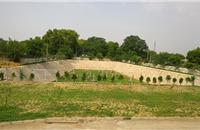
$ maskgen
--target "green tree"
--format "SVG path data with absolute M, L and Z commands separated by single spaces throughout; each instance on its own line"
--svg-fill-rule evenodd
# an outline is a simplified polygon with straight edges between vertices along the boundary
M 131 51 L 136 52 L 136 54 L 144 59 L 148 58 L 147 57 L 148 47 L 145 41 L 146 40 L 141 39 L 140 37 L 131 35 L 132 36 L 129 36 L 125 38 L 123 43 L 121 47 L 123 50 L 123 51 L 127 52 Z
M 144 79 L 145 78 L 141 75 L 139 78 L 140 83 L 142 83 Z
M 0 79 L 1 81 L 4 80 L 4 73 L 2 72 L 0 72 Z
M 190 77 L 186 77 L 185 80 L 188 85 L 189 81 L 190 83 L 191 81 Z
M 35 76 L 34 73 L 31 73 L 29 77 L 29 78 L 31 81 L 34 80 Z
M 25 76 L 23 72 L 22 71 L 21 69 L 20 72 L 20 76 L 19 74 L 20 80 L 23 80 Z
M 156 77 L 153 77 L 153 82 L 154 84 L 158 82 L 157 81 Z
M 193 87 L 195 84 L 195 76 L 191 76 L 191 77 L 190 79 Z
M 72 74 L 72 79 L 75 83 L 75 81 L 77 78 L 76 74 Z
M 147 83 L 149 84 L 151 80 L 150 77 L 147 77 L 146 80 Z
M 85 81 L 86 79 L 86 73 L 83 73 L 82 76 L 82 81 Z
M 103 80 L 106 81 L 107 77 L 105 73 L 103 76 Z
M 13 81 L 16 76 L 15 72 L 14 71 L 11 75 Z
M 56 78 L 59 79 L 60 79 L 61 76 L 59 71 L 57 71 L 56 74 Z
M 159 84 L 163 81 L 163 77 L 161 76 L 159 76 L 158 79 Z
M 70 75 L 69 74 L 66 70 L 64 73 L 64 77 L 67 78 L 69 78 Z
M 111 78 L 111 82 L 114 82 L 115 80 L 115 76 L 114 74 Z
M 108 58 L 113 59 L 114 59 L 117 53 L 117 49 L 119 48 L 119 44 L 117 42 L 109 41 L 107 44 L 107 50 L 108 48 L 107 56 Z
M 189 62 L 200 65 L 200 48 L 199 47 L 195 49 L 188 52 L 186 57 L 188 61 Z
M 177 80 L 178 79 L 174 78 L 172 80 L 174 85 L 177 81 Z
M 168 75 L 166 77 L 167 82 L 169 83 L 171 81 L 171 77 L 172 76 Z
M 180 86 L 183 82 L 183 78 L 180 78 L 179 81 Z

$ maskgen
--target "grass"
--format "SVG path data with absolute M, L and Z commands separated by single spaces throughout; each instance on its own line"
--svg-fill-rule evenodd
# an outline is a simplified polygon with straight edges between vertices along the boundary
M 65 83 L 50 83 L 46 84 L 42 83 L 29 83 L 0 83 L 0 122 L 30 119 L 43 118 L 48 117 L 79 116 L 83 117 L 88 116 L 100 116 L 98 117 L 110 116 L 108 117 L 116 116 L 133 117 L 131 116 L 140 117 L 148 117 L 152 116 L 161 117 L 172 117 L 176 116 L 183 117 L 200 117 L 200 87 L 175 87 L 172 89 L 168 86 L 138 85 L 139 84 L 131 85 L 120 85 L 122 84 L 115 85 L 109 84 L 87 83 L 75 83 L 71 82 Z
M 93 82 L 106 83 L 110 83 L 114 84 L 112 83 L 126 84 L 135 83 L 139 83 L 139 81 L 134 79 L 130 79 L 130 78 L 126 76 L 121 74 L 114 71 L 104 70 L 74 70 L 67 74 L 69 75 L 67 76 L 64 75 L 59 78 L 58 77 L 58 82 L 76 81 L 77 82 Z M 73 80 L 72 76 L 74 73 L 77 77 L 77 79 L 75 80 Z M 83 80 L 83 76 L 85 73 L 85 80 Z M 98 76 L 100 76 L 100 79 L 98 79 Z M 114 78 L 114 79 L 111 78 L 115 77 Z M 105 80 L 104 78 L 105 75 Z

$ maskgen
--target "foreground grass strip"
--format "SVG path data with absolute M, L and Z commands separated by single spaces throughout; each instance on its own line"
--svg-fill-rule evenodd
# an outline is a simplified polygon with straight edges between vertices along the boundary
M 200 117 L 200 88 L 184 87 L 178 87 L 170 90 L 170 87 L 162 86 L 144 86 L 138 85 L 134 86 L 124 85 L 117 85 L 101 84 L 98 86 L 93 83 L 82 84 L 76 83 L 63 83 L 62 85 L 54 83 L 50 84 L 38 83 L 0 83 L 0 121 L 9 121 L 31 119 L 59 116 L 61 117 L 66 116 L 70 117 L 73 116 L 97 116 L 101 117 L 110 116 L 139 117 L 148 117 L 152 116 L 163 117 L 171 117 L 175 116 L 184 117 Z

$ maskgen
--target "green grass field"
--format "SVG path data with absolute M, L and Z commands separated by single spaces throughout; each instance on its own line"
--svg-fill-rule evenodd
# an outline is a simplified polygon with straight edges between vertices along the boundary
M 170 117 L 174 116 L 187 117 L 200 117 L 200 87 L 175 87 L 172 89 L 168 86 L 138 85 L 140 84 L 126 85 L 115 85 L 111 84 L 91 83 L 79 83 L 69 82 L 65 83 L 61 82 L 44 84 L 46 83 L 10 83 L 0 83 L 0 122 L 9 121 L 31 119 L 50 117 L 77 116 L 81 117 L 90 116 L 107 116 L 142 117 Z

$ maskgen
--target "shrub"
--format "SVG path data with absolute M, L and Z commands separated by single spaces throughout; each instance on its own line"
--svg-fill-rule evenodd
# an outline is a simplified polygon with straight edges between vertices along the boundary
M 22 71 L 20 69 L 20 77 L 19 75 L 21 81 L 22 80 L 23 80 L 25 76 L 24 75 Z
M 12 77 L 13 80 L 16 76 L 16 75 L 14 71 L 11 75 Z
M 83 73 L 82 76 L 81 80 L 82 78 L 82 81 L 84 81 L 86 80 L 86 73 Z
M 69 74 L 66 70 L 64 73 L 64 77 L 67 78 L 69 77 Z
M 97 79 L 97 81 L 101 81 L 101 76 L 102 75 L 98 74 Z
M 56 77 L 58 80 L 61 76 L 59 71 L 57 71 L 56 73 Z
M 172 80 L 174 84 L 178 81 L 176 80 L 178 79 L 174 78 Z
M 181 85 L 183 81 L 183 78 L 180 78 L 179 81 L 180 86 Z
M 163 77 L 161 76 L 159 76 L 158 79 L 159 84 L 163 81 Z
M 191 82 L 191 81 L 190 77 L 186 77 L 185 79 L 186 83 Z
M 118 79 L 120 80 L 124 79 L 124 76 L 121 74 L 120 74 Z
M 139 78 L 140 83 L 142 83 L 144 79 L 145 78 L 141 75 Z
M 35 76 L 34 73 L 31 73 L 29 79 L 32 80 L 36 77 Z
M 191 79 L 192 86 L 194 86 L 195 76 L 191 76 L 190 81 Z
M 111 79 L 111 82 L 114 82 L 115 78 L 114 74 Z
M 168 75 L 166 77 L 167 82 L 169 83 L 171 81 L 171 77 L 172 76 Z
M 103 80 L 105 81 L 107 78 L 106 74 L 103 75 Z
M 1 81 L 4 80 L 4 73 L 2 72 L 0 72 L 0 79 Z
M 157 81 L 157 80 L 154 76 L 153 78 L 153 83 L 156 83 Z
M 146 81 L 149 85 L 150 80 L 151 81 L 150 77 L 148 77 L 147 76 Z
M 72 79 L 74 82 L 77 78 L 76 74 L 72 74 Z

